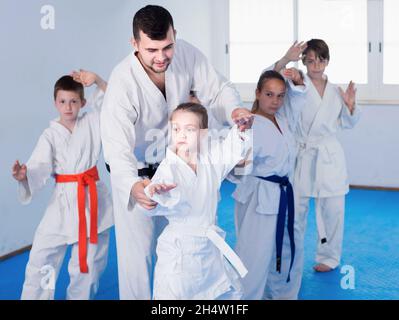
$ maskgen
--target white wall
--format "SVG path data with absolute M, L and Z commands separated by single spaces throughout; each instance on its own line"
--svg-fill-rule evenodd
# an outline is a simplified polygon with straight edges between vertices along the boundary
M 353 186 L 354 185 L 392 187 L 399 188 L 399 105 L 363 105 L 363 114 L 359 122 L 355 128 L 350 130 L 345 130 L 339 134 L 339 138 L 343 145 L 345 151 L 350 182 Z
M 357 186 L 399 188 L 399 105 L 361 105 L 363 112 L 358 124 L 352 129 L 344 130 L 338 133 L 338 138 L 343 147 L 345 154 L 350 184 Z M 245 105 L 249 107 L 253 103 L 245 102 Z
M 159 4 L 169 9 L 174 18 L 179 37 L 187 40 L 200 48 L 207 56 L 211 56 L 212 45 L 210 40 L 211 30 L 210 0 L 193 1 L 175 0 L 162 1 L 104 0 L 28 0 L 0 0 L 0 68 L 1 72 L 0 83 L 1 97 L 0 150 L 0 257 L 10 252 L 31 244 L 34 232 L 43 214 L 50 196 L 52 182 L 27 206 L 21 206 L 17 200 L 16 183 L 11 176 L 11 167 L 16 158 L 25 163 L 32 151 L 41 132 L 47 127 L 50 120 L 56 117 L 52 99 L 53 84 L 60 76 L 80 67 L 96 71 L 107 79 L 114 65 L 130 52 L 131 21 L 135 12 L 145 4 Z M 41 8 L 45 5 L 52 5 L 55 10 L 55 30 L 42 30 L 40 23 L 42 17 Z M 108 180 L 107 175 L 100 164 L 101 176 Z

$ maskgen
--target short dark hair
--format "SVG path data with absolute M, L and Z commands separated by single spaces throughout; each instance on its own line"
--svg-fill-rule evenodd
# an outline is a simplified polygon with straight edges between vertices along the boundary
M 265 82 L 272 79 L 276 79 L 282 81 L 285 87 L 286 85 L 285 81 L 282 75 L 278 72 L 274 70 L 265 70 L 261 75 L 258 81 L 256 90 L 259 92 L 260 91 L 261 91 L 263 86 Z M 251 112 L 253 113 L 257 112 L 259 108 L 259 104 L 257 99 L 256 98 L 253 104 Z
M 140 40 L 140 30 L 147 35 L 150 39 L 155 40 L 164 40 L 170 27 L 174 28 L 173 18 L 172 17 L 168 10 L 160 6 L 152 5 L 147 5 L 135 13 L 133 20 L 133 35 L 135 40 Z
M 73 80 L 73 77 L 69 75 L 65 75 L 63 76 L 57 80 L 54 86 L 54 100 L 56 100 L 57 95 L 58 91 L 62 90 L 67 91 L 72 91 L 77 93 L 82 101 L 84 98 L 84 88 L 82 84 Z
M 174 114 L 179 111 L 182 111 L 194 113 L 196 115 L 200 118 L 200 129 L 207 129 L 208 127 L 208 118 L 207 109 L 203 106 L 201 104 L 188 102 L 189 103 L 183 103 L 178 106 L 177 107 L 172 113 L 170 117 L 170 120 L 172 120 Z
M 305 62 L 306 55 L 307 55 L 310 50 L 314 51 L 316 56 L 320 59 L 329 60 L 330 60 L 330 57 L 329 48 L 325 41 L 320 39 L 312 39 L 308 41 L 307 42 L 307 46 L 302 55 L 302 61 Z

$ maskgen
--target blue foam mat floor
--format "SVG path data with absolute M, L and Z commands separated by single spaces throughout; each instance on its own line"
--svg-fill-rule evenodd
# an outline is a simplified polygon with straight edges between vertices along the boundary
M 302 285 L 299 298 L 304 300 L 315 299 L 327 300 L 331 299 L 338 300 L 369 299 L 384 300 L 399 299 L 399 192 L 387 191 L 351 190 L 346 201 L 346 211 L 343 253 L 341 266 L 330 273 L 315 273 L 312 269 L 316 246 L 316 229 L 313 203 L 309 217 L 307 232 L 305 238 L 305 265 Z M 21 293 L 25 269 L 29 253 L 26 252 L 0 263 L 0 300 L 8 300 L 19 299 Z M 113 300 L 119 298 L 117 273 L 115 235 L 112 228 L 108 265 L 101 279 L 99 291 L 96 296 L 96 300 Z M 233 247 L 235 243 L 234 224 L 234 202 L 230 195 L 234 189 L 234 185 L 226 181 L 222 185 L 221 193 L 222 197 L 218 211 L 220 225 L 227 233 L 227 242 Z M 55 299 L 65 299 L 69 278 L 67 270 L 67 263 L 70 253 L 68 249 L 57 283 L 55 295 Z M 341 284 L 345 279 L 348 268 L 354 271 L 354 289 L 346 289 Z

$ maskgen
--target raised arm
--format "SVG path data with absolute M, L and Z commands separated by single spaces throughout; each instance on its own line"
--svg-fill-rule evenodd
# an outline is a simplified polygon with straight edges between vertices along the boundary
M 228 131 L 226 137 L 222 141 L 218 140 L 211 140 L 210 155 L 210 159 L 218 174 L 219 181 L 223 181 L 226 177 L 233 168 L 243 160 L 248 161 L 252 160 L 252 130 L 248 130 L 241 132 L 236 124 L 230 129 Z M 238 173 L 243 172 L 243 168 L 238 168 Z
M 72 71 L 71 75 L 76 82 L 82 83 L 85 87 L 89 87 L 94 84 L 96 84 L 98 88 L 100 88 L 105 94 L 107 87 L 107 82 L 103 79 L 97 74 L 93 72 L 81 69 L 78 71 Z
M 307 47 L 307 43 L 305 42 L 301 42 L 295 41 L 293 45 L 292 45 L 281 59 L 276 62 L 274 66 L 274 70 L 278 72 L 285 68 L 288 63 L 293 62 L 300 60 L 301 56 L 303 52 L 306 48 Z
M 343 103 L 342 110 L 340 116 L 340 124 L 343 129 L 348 129 L 353 128 L 358 121 L 360 117 L 361 111 L 359 107 L 356 102 L 356 94 L 357 88 L 356 90 L 355 85 L 351 80 L 345 92 L 340 86 L 338 89 L 340 93 L 342 100 L 342 105 Z
M 102 105 L 103 104 L 104 94 L 107 88 L 107 82 L 100 77 L 100 76 L 93 72 L 81 69 L 78 71 L 74 71 L 70 74 L 76 82 L 82 83 L 85 87 L 89 87 L 94 84 L 96 85 L 96 89 L 93 93 L 88 99 L 88 103 L 98 115 L 101 111 Z
M 291 131 L 294 132 L 297 124 L 300 118 L 300 115 L 306 103 L 306 97 L 307 91 L 309 87 L 309 79 L 303 75 L 302 84 L 300 85 L 293 82 L 289 74 L 288 76 L 285 76 L 287 89 L 286 94 L 284 98 L 284 102 L 283 106 L 279 109 L 278 113 L 284 115 L 288 122 Z M 299 73 L 298 69 L 292 68 L 293 69 Z

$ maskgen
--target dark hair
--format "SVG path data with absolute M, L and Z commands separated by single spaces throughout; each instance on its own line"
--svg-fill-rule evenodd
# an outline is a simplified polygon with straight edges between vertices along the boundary
M 267 70 L 262 73 L 258 81 L 256 90 L 259 92 L 261 91 L 263 86 L 265 82 L 269 80 L 276 79 L 282 81 L 285 87 L 285 81 L 283 77 L 279 72 L 272 70 Z M 257 112 L 257 111 L 259 107 L 259 103 L 257 99 L 256 98 L 253 104 L 251 112 L 253 113 Z
M 54 86 L 54 100 L 56 99 L 58 91 L 60 90 L 76 92 L 83 101 L 84 97 L 84 88 L 82 84 L 73 80 L 72 76 L 66 75 L 63 76 L 57 80 Z
M 188 102 L 189 103 L 183 103 L 178 106 L 172 113 L 170 117 L 170 120 L 172 120 L 174 114 L 178 111 L 184 111 L 193 113 L 199 117 L 200 119 L 200 129 L 207 129 L 208 127 L 208 118 L 207 109 L 203 106 L 201 104 Z
M 330 57 L 329 48 L 325 41 L 320 39 L 312 39 L 307 42 L 307 46 L 302 55 L 302 61 L 304 64 L 306 56 L 310 50 L 314 51 L 317 58 L 326 60 L 330 60 Z
M 174 28 L 173 19 L 170 13 L 164 8 L 160 6 L 152 5 L 147 5 L 135 13 L 133 20 L 133 35 L 135 40 L 140 40 L 140 30 L 147 35 L 150 39 L 155 40 L 164 40 L 170 27 Z

